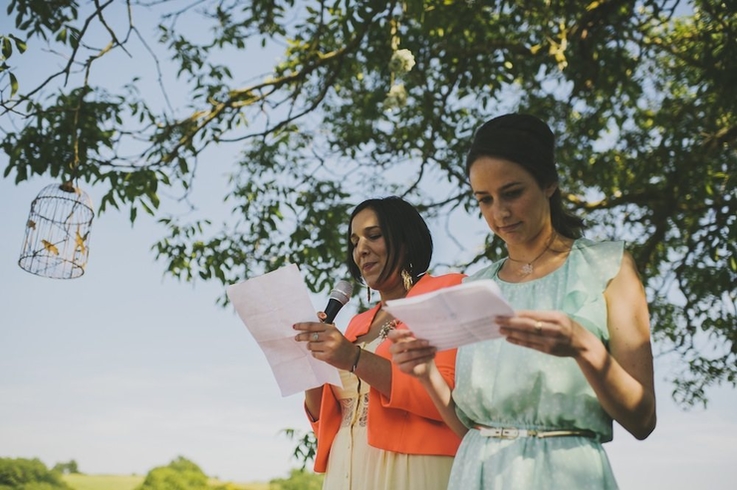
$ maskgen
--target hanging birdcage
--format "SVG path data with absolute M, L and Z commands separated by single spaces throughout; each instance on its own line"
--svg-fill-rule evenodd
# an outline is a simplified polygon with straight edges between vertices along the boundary
M 84 273 L 89 253 L 89 231 L 94 215 L 91 201 L 88 195 L 70 182 L 46 186 L 33 201 L 26 226 L 25 236 L 18 266 L 31 273 L 48 278 L 69 279 L 80 277 Z

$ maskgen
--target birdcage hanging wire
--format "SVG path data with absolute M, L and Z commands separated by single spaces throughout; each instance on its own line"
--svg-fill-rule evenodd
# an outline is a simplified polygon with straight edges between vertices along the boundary
M 45 187 L 33 201 L 26 225 L 24 240 L 18 266 L 31 273 L 48 278 L 69 279 L 80 277 L 84 273 L 89 253 L 89 231 L 94 215 L 92 203 L 88 195 L 70 182 L 54 184 Z

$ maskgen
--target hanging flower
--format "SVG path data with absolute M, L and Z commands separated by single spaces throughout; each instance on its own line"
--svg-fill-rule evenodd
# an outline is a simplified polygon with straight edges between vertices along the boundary
M 415 64 L 415 59 L 411 51 L 407 49 L 401 49 L 394 52 L 388 66 L 393 74 L 400 76 L 411 71 Z
M 404 84 L 396 84 L 391 87 L 384 101 L 384 106 L 385 110 L 389 111 L 393 109 L 397 109 L 405 106 L 407 101 L 408 96 L 405 88 Z

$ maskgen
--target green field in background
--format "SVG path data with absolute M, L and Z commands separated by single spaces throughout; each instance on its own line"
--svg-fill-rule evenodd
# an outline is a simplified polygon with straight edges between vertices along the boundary
M 75 474 L 63 475 L 64 481 L 76 490 L 132 490 L 144 481 L 145 476 L 133 475 L 124 476 L 118 475 L 97 475 Z M 269 490 L 269 483 L 231 483 L 232 488 L 239 490 Z M 212 486 L 225 484 L 225 482 L 216 480 L 211 480 Z
M 109 475 L 96 475 L 74 474 L 63 475 L 64 481 L 76 490 L 132 490 L 144 481 L 145 476 L 129 475 L 131 476 Z

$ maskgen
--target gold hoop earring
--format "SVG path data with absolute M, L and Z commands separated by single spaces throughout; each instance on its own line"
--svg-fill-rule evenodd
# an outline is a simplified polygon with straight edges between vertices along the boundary
M 409 291 L 412 287 L 414 283 L 412 277 L 409 272 L 405 269 L 403 269 L 400 274 L 403 282 L 404 290 Z

